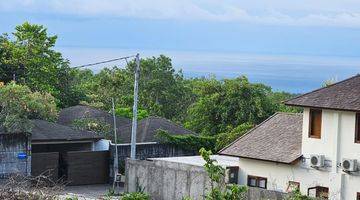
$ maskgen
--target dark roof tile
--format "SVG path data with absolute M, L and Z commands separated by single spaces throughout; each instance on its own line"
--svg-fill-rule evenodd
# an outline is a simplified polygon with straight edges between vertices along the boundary
M 320 108 L 341 110 L 356 111 L 360 111 L 360 75 L 355 76 L 347 79 L 331 85 L 299 96 L 284 102 L 287 105 L 305 107 L 311 107 Z
M 220 151 L 219 154 L 233 156 L 263 160 L 290 164 L 301 156 L 302 126 L 302 114 L 282 113 L 277 113 L 269 118 L 229 145 Z
M 137 131 L 137 142 L 139 143 L 150 142 L 155 142 L 157 141 L 155 136 L 158 129 L 159 130 L 160 129 L 165 130 L 172 134 L 178 135 L 179 134 L 195 134 L 191 131 L 186 129 L 181 126 L 174 123 L 164 118 L 158 117 L 150 117 L 143 119 L 138 122 Z M 132 124 L 130 124 L 119 127 L 117 131 L 119 139 L 120 139 L 121 143 L 130 143 L 131 141 L 131 136 Z
M 67 126 L 42 120 L 32 120 L 34 126 L 31 130 L 31 137 L 32 141 L 63 141 L 90 140 L 96 140 L 104 138 L 102 137 L 97 135 L 96 133 L 87 131 L 76 130 L 68 126 Z
M 74 120 L 78 119 L 89 118 L 96 119 L 107 123 L 111 125 L 112 127 L 113 123 L 113 118 L 112 114 L 109 113 L 99 109 L 93 108 L 89 106 L 79 105 L 75 106 L 74 106 L 63 109 L 60 111 L 58 119 L 58 123 L 64 125 L 71 126 Z M 116 117 L 117 128 L 118 127 L 128 124 L 131 124 L 131 120 L 127 118 L 121 117 Z

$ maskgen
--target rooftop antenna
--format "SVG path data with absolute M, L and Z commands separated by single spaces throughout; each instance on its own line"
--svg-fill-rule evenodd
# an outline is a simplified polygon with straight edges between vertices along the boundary
M 136 142 L 137 124 L 137 112 L 138 94 L 138 84 L 140 69 L 140 61 L 139 54 L 136 54 L 135 63 L 136 63 L 135 72 L 134 91 L 134 96 L 133 115 L 132 126 L 131 145 L 131 154 L 130 156 L 131 160 L 135 160 L 136 158 Z

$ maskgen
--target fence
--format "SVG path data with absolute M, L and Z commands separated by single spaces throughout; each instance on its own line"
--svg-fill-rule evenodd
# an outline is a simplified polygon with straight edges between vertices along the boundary
M 9 177 L 10 175 L 18 173 L 26 175 L 30 175 L 31 167 L 30 144 L 29 138 L 24 134 L 0 134 L 0 180 Z

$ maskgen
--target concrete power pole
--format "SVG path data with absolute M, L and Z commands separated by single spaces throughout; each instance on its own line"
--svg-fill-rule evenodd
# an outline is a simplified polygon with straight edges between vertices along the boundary
M 137 125 L 137 112 L 138 94 L 138 85 L 140 69 L 140 61 L 139 54 L 137 54 L 136 57 L 135 61 L 136 65 L 135 70 L 134 92 L 134 96 L 133 115 L 132 126 L 131 145 L 131 154 L 130 158 L 133 160 L 137 159 L 136 158 L 136 143 Z
M 114 176 L 113 185 L 113 189 L 115 189 L 115 184 L 117 180 L 118 170 L 119 169 L 118 162 L 118 153 L 117 136 L 117 129 L 116 122 L 115 109 L 115 105 L 114 98 L 112 98 L 112 109 L 113 119 L 114 137 L 115 149 L 114 166 L 113 164 Z

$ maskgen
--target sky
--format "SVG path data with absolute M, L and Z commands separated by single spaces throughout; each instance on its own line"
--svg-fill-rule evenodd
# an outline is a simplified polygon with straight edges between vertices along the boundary
M 214 74 L 220 79 L 246 75 L 253 82 L 260 82 L 270 85 L 274 90 L 300 93 L 318 88 L 327 79 L 343 80 L 360 72 L 360 1 L 356 0 L 296 0 L 292 1 L 284 0 L 181 0 L 56 0 L 0 0 L 0 33 L 13 32 L 15 26 L 27 21 L 31 23 L 41 24 L 48 28 L 48 33 L 58 35 L 56 49 L 75 66 L 138 53 L 144 58 L 163 54 L 171 57 L 175 68 L 181 69 L 186 77 L 207 76 Z M 90 68 L 96 72 L 105 66 L 98 66 Z M 125 62 L 113 63 L 122 66 Z

